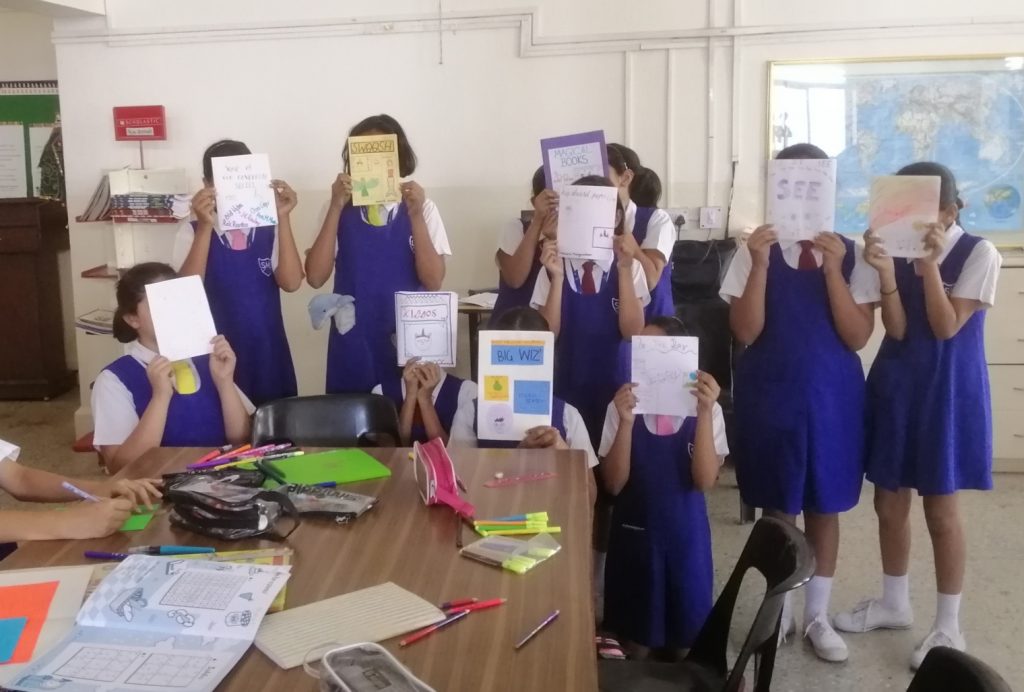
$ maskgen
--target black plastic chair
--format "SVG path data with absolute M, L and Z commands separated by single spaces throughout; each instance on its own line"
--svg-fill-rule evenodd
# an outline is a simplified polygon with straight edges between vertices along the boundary
M 954 649 L 945 647 L 936 647 L 929 651 L 913 679 L 907 692 L 1012 692 L 1008 683 L 988 665 L 974 657 Z
M 804 535 L 792 525 L 770 518 L 762 518 L 754 526 L 733 572 L 713 607 L 686 659 L 679 663 L 603 660 L 599 662 L 600 692 L 736 692 L 744 687 L 744 673 L 750 658 L 754 658 L 754 692 L 769 691 L 774 667 L 781 616 L 785 594 L 805 584 L 813 575 L 815 563 L 811 548 Z M 766 580 L 767 590 L 731 672 L 727 663 L 727 651 L 732 618 L 741 584 L 747 571 L 752 568 L 758 570 Z
M 384 396 L 372 394 L 331 394 L 325 395 L 287 398 L 270 402 L 260 407 L 254 415 L 252 426 L 252 446 L 278 441 L 290 441 L 297 445 L 320 447 L 391 447 L 400 446 L 397 412 L 392 401 Z

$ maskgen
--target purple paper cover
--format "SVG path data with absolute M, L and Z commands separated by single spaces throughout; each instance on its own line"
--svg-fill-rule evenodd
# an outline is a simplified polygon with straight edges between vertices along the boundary
M 601 154 L 600 170 L 593 169 L 582 172 L 577 178 L 590 174 L 599 174 L 607 177 L 608 169 L 607 150 L 603 131 L 599 130 L 563 136 L 541 139 L 542 158 L 546 184 L 547 188 L 553 189 L 552 172 L 549 154 L 551 150 L 597 143 Z M 580 168 L 585 169 L 592 163 L 580 164 Z

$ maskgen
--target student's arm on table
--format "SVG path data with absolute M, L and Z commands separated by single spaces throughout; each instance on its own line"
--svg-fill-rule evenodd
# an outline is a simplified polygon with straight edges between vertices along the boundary
M 746 345 L 753 344 L 763 331 L 765 318 L 765 299 L 770 248 L 777 240 L 777 234 L 769 224 L 756 229 L 747 242 L 747 248 L 751 261 L 750 271 L 742 295 L 731 300 L 729 316 L 730 326 L 737 340 Z
M 12 510 L 0 511 L 0 542 L 62 539 L 81 539 L 96 538 L 110 535 L 117 531 L 130 516 L 135 503 L 123 496 L 113 499 L 104 499 L 98 502 L 78 502 L 63 511 L 45 510 L 32 511 Z
M 849 286 L 843 274 L 843 262 L 846 252 L 846 245 L 838 235 L 832 232 L 819 234 L 815 239 L 815 245 L 823 254 L 823 268 L 832 316 L 839 336 L 851 351 L 858 351 L 865 346 L 873 331 L 874 321 L 873 310 L 867 305 L 858 305 L 854 299 Z
M 332 184 L 331 199 L 326 215 L 312 247 L 307 253 L 305 261 L 305 270 L 307 281 L 312 288 L 319 289 L 327 282 L 333 272 L 336 258 L 338 226 L 342 211 L 351 199 L 352 189 L 351 176 L 341 172 Z
M 161 496 L 159 488 L 162 484 L 161 480 L 152 479 L 130 480 L 124 479 L 99 481 L 83 479 L 72 479 L 14 462 L 0 463 L 0 487 L 16 499 L 25 502 L 70 502 L 80 500 L 79 496 L 63 487 L 63 482 L 68 482 L 86 492 L 101 498 L 123 497 L 132 502 L 134 506 L 146 506 L 158 504 Z
M 277 266 L 274 272 L 276 282 L 280 289 L 290 293 L 298 290 L 301 286 L 304 276 L 302 263 L 299 257 L 291 223 L 290 214 L 297 204 L 297 194 L 284 180 L 274 180 L 270 183 L 274 189 L 278 215 L 278 224 L 276 233 L 277 253 Z

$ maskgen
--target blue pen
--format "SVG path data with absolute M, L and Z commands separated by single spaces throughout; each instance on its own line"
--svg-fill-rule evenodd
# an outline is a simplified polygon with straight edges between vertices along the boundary
M 142 546 L 129 548 L 128 552 L 132 554 L 159 555 L 176 555 L 199 554 L 207 554 L 215 552 L 215 548 L 209 547 L 175 546 L 177 545 L 166 545 L 162 546 Z
M 332 488 L 337 486 L 337 481 L 324 481 L 326 482 L 321 482 L 314 484 L 317 487 Z

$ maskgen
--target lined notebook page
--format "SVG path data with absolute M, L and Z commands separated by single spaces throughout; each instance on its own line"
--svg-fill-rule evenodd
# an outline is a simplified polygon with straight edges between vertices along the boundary
M 328 644 L 346 645 L 367 642 L 379 642 L 444 620 L 444 613 L 432 604 L 393 583 L 389 582 L 267 616 L 259 628 L 255 641 L 256 646 L 281 668 L 288 669 L 301 665 L 310 649 Z

